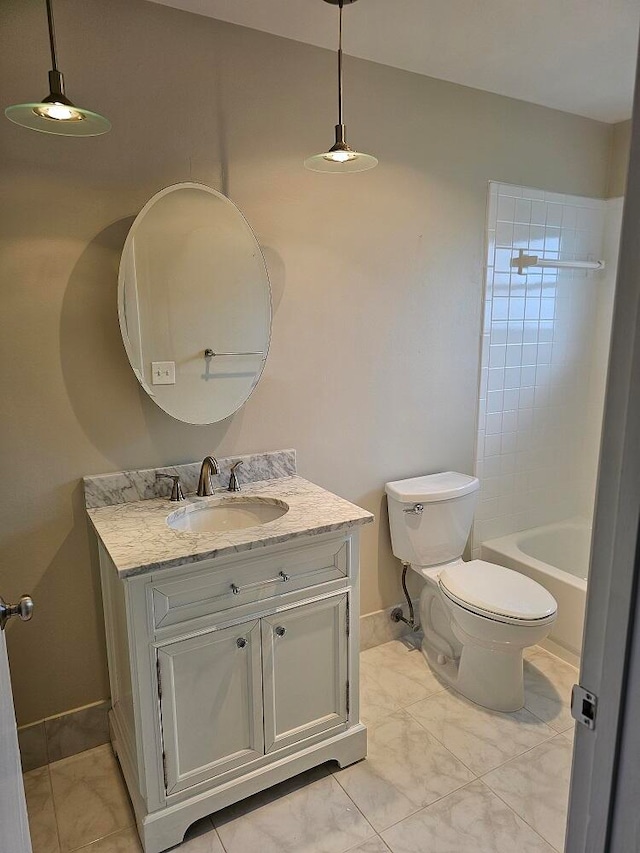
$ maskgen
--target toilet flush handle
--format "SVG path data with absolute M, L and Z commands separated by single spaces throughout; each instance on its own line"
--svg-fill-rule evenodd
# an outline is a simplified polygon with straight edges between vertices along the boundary
M 411 509 L 404 509 L 404 513 L 414 514 L 418 514 L 416 515 L 422 514 L 424 510 L 424 506 L 420 503 L 416 503 Z

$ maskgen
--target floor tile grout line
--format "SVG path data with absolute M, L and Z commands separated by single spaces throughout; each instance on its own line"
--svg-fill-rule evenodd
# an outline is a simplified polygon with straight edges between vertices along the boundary
M 550 741 L 555 737 L 564 734 L 551 730 L 552 734 L 544 738 L 532 747 L 527 747 L 523 752 L 512 756 L 489 770 L 479 773 L 469 766 L 460 758 L 435 735 L 426 728 L 421 722 L 411 715 L 410 715 L 414 721 L 424 729 L 427 734 L 434 738 L 437 742 L 474 775 L 474 781 L 483 779 L 482 777 L 498 769 L 511 761 L 521 757 L 541 745 Z
M 82 853 L 82 851 L 90 850 L 93 845 L 113 837 L 130 829 L 135 829 L 135 826 L 127 826 L 99 838 L 95 839 L 80 847 L 72 848 L 64 853 Z M 138 837 L 137 830 L 136 831 L 136 837 Z
M 553 850 L 557 853 L 562 853 L 555 845 L 542 836 L 540 832 L 532 826 L 533 825 L 521 815 L 508 803 L 504 800 L 502 796 L 498 793 L 485 782 L 483 778 L 480 778 L 479 781 L 516 816 L 521 820 L 545 843 Z
M 53 782 L 51 774 L 51 767 L 50 763 L 46 765 L 52 807 L 54 816 L 56 836 L 59 851 L 63 851 L 58 819 L 58 811 L 54 794 L 53 786 Z
M 576 671 L 576 677 L 579 673 L 579 668 L 570 663 L 559 656 L 539 645 L 534 646 L 529 648 L 537 649 L 545 655 L 549 656 L 567 666 L 571 668 Z
M 136 828 L 135 817 L 127 786 L 126 786 L 118 760 L 116 759 L 117 770 L 121 780 L 124 785 L 128 801 L 131 808 L 131 822 L 106 835 L 101 836 L 88 842 L 80 847 L 63 848 L 58 817 L 58 809 L 56 805 L 56 799 L 53 787 L 53 780 L 51 770 L 52 765 L 75 757 L 75 755 L 52 762 L 47 765 L 52 804 L 56 826 L 56 834 L 58 841 L 58 846 L 61 853 L 77 853 L 88 848 L 92 845 L 98 842 L 131 828 Z M 92 749 L 100 749 L 106 745 L 101 745 Z M 89 752 L 93 750 L 88 750 L 84 752 Z
M 439 690 L 433 692 L 422 698 L 401 706 L 393 711 L 388 712 L 383 716 L 388 716 L 398 710 L 406 709 L 412 705 L 430 698 L 440 693 L 445 692 L 456 694 L 457 692 L 451 685 L 443 684 L 439 680 L 438 683 L 442 685 Z M 573 666 L 562 659 L 542 648 L 543 647 L 535 646 L 544 655 L 552 657 L 555 659 L 568 666 Z M 546 721 L 533 711 L 527 707 L 525 698 L 525 704 L 523 707 L 548 727 L 555 731 L 557 731 Z M 399 640 L 392 640 L 378 646 L 371 648 L 379 648 L 383 645 L 389 645 L 397 643 Z M 564 708 L 568 708 L 570 706 L 561 700 L 559 704 Z M 523 662 L 533 663 L 526 658 L 523 658 Z M 562 733 L 567 730 L 570 726 L 558 732 L 556 733 Z M 428 664 L 424 661 L 427 666 L 427 671 L 431 671 L 428 668 Z M 552 681 L 546 675 L 547 681 Z M 410 675 L 406 677 L 413 680 Z M 434 676 L 437 680 L 437 676 L 434 673 Z
M 551 843 L 545 839 L 512 807 L 501 798 L 487 783 L 484 778 L 505 765 L 523 757 L 536 748 L 551 741 L 555 738 L 563 736 L 572 729 L 572 724 L 560 731 L 556 730 L 529 708 L 525 708 L 531 715 L 549 728 L 551 733 L 537 744 L 516 755 L 512 756 L 497 766 L 480 774 L 471 768 L 408 711 L 411 707 L 445 692 L 456 694 L 449 686 L 445 685 L 417 700 L 411 701 L 385 713 L 381 718 L 370 725 L 374 725 L 399 712 L 405 712 L 415 722 L 448 753 L 470 772 L 473 778 L 425 806 L 417 807 L 415 811 L 380 831 L 376 830 L 346 790 L 337 777 L 338 770 L 330 773 L 355 809 L 372 831 L 373 835 L 348 850 L 353 850 L 362 844 L 379 837 L 385 845 L 386 843 L 380 834 L 414 815 L 429 808 L 448 796 L 460 791 L 478 781 L 500 800 L 512 812 L 529 827 L 535 834 L 552 847 Z M 56 834 L 61 851 L 58 811 L 54 794 L 51 766 L 54 762 L 48 762 L 47 767 L 47 774 L 56 828 Z M 93 845 L 136 826 L 129 824 L 72 850 L 77 851 L 87 850 Z M 211 827 L 223 850 L 227 850 L 211 817 Z M 420 683 L 418 679 L 407 676 L 411 680 L 415 680 L 416 684 Z M 556 656 L 543 650 L 541 651 L 555 658 Z M 563 663 L 567 663 L 560 658 L 556 658 Z
M 376 834 L 376 835 L 380 835 L 381 832 L 387 832 L 388 826 L 383 829 L 379 830 L 374 827 L 370 820 L 367 819 L 364 814 L 361 810 L 356 804 L 352 797 L 349 794 L 349 793 L 336 775 L 332 778 L 334 778 L 338 784 L 349 798 L 356 808 L 364 818 Z M 420 811 L 421 806 L 416 806 L 416 810 L 410 813 L 404 817 L 410 817 Z M 343 767 L 338 769 L 338 771 L 347 769 Z M 402 820 L 406 820 L 403 817 Z M 367 841 L 370 839 L 366 839 Z M 360 842 L 363 843 L 365 842 Z
M 333 780 L 338 784 L 339 788 L 343 791 L 347 798 L 353 805 L 356 810 L 371 829 L 374 834 L 378 834 L 376 829 L 366 817 L 363 812 L 346 790 L 337 777 L 337 776 L 332 773 L 330 775 Z M 339 768 L 339 770 L 345 769 L 347 768 Z M 362 843 L 370 839 L 365 839 Z M 359 845 L 355 845 L 356 847 Z
M 413 705 L 446 691 L 447 688 L 442 688 L 419 699 L 411 702 L 407 705 L 401 705 L 398 707 L 386 712 L 379 717 L 368 722 L 361 718 L 361 721 L 367 726 L 371 726 L 375 725 L 380 721 L 400 711 L 405 710 Z
M 214 827 L 215 830 L 218 836 L 219 841 L 224 853 L 230 853 L 230 852 L 226 846 L 225 846 L 223 841 L 218 832 L 216 827 Z
M 508 763 L 521 759 L 537 748 L 544 745 L 548 744 L 556 738 L 562 737 L 562 733 L 556 732 L 550 737 L 545 739 L 539 743 L 527 749 L 522 753 L 507 760 L 494 768 L 483 773 L 477 777 L 482 781 L 487 776 L 499 769 L 503 768 Z
M 369 838 L 363 840 L 358 842 L 354 845 L 341 852 L 342 853 L 353 853 L 353 851 L 357 851 L 359 847 L 377 838 L 378 838 L 386 844 L 378 832 L 374 830 L 375 834 Z
M 422 812 L 427 810 L 454 794 L 459 793 L 472 785 L 482 781 L 480 776 L 469 781 L 447 793 L 439 797 L 435 800 L 425 806 L 419 807 L 412 813 L 391 824 L 383 829 L 379 831 L 380 836 L 398 825 Z M 494 793 L 485 782 L 483 784 L 488 790 Z M 516 814 L 518 814 L 509 806 L 508 808 Z M 382 840 L 386 842 L 384 838 Z
M 411 717 L 416 722 L 448 752 L 474 775 L 474 779 L 481 779 L 483 776 L 496 770 L 513 760 L 521 757 L 536 747 L 553 740 L 554 737 L 562 735 L 572 727 L 559 732 L 528 708 L 526 706 L 526 699 L 523 708 L 529 712 L 552 732 L 549 736 L 544 738 L 537 744 L 532 747 L 525 749 L 522 753 L 512 756 L 492 769 L 479 774 L 471 768 L 450 749 L 446 745 L 415 718 L 408 710 L 412 706 L 428 700 L 434 696 L 439 695 L 444 692 L 448 692 L 452 695 L 458 695 L 454 688 L 446 684 L 442 689 L 431 694 L 394 711 L 390 712 L 369 725 L 373 726 L 376 725 L 384 718 L 401 711 L 406 711 Z

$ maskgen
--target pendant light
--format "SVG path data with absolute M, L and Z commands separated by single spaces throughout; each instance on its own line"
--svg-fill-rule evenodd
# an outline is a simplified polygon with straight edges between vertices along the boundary
M 46 133 L 69 136 L 97 136 L 110 131 L 111 125 L 107 118 L 96 113 L 77 107 L 65 96 L 63 75 L 58 69 L 52 4 L 52 0 L 46 0 L 48 25 L 52 64 L 52 68 L 49 72 L 49 95 L 38 103 L 29 103 L 9 106 L 5 110 L 6 117 L 14 123 L 30 129 Z
M 327 151 L 310 157 L 303 163 L 307 169 L 320 172 L 347 173 L 363 171 L 373 168 L 379 163 L 375 156 L 356 151 L 346 143 L 345 132 L 345 126 L 343 122 L 343 114 L 342 29 L 343 6 L 357 1 L 355 0 L 325 0 L 325 2 L 339 6 L 339 37 L 338 60 L 338 123 L 335 128 L 335 144 Z

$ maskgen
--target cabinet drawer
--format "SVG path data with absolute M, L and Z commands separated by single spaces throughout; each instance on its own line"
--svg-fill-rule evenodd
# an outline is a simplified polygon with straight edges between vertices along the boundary
M 266 557 L 251 557 L 218 567 L 214 564 L 195 575 L 171 581 L 153 583 L 151 596 L 154 628 L 163 628 L 256 602 L 262 602 L 282 594 L 346 577 L 349 570 L 349 540 L 309 545 Z

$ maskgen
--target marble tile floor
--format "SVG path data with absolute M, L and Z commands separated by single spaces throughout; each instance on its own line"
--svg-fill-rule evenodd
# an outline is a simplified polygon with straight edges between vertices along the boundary
M 328 763 L 208 817 L 191 827 L 183 844 L 174 849 L 184 853 L 426 853 L 547 853 L 563 850 L 573 731 L 569 708 L 570 690 L 578 675 L 574 668 L 536 646 L 525 654 L 526 707 L 514 714 L 500 714 L 481 709 L 444 687 L 429 671 L 419 651 L 400 639 L 361 652 L 361 716 L 369 729 L 369 758 L 343 770 Z M 24 775 L 34 853 L 141 853 L 131 809 L 120 771 L 108 744 L 28 772 Z

